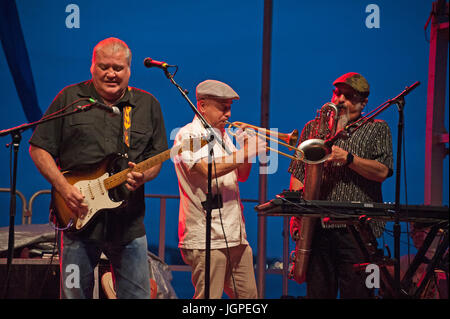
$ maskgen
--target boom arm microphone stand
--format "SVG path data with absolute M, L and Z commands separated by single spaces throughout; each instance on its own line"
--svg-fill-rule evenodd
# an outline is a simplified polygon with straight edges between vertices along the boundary
M 212 192 L 212 169 L 213 149 L 214 143 L 218 142 L 226 152 L 228 154 L 232 153 L 222 141 L 221 137 L 218 136 L 215 131 L 199 112 L 187 95 L 187 91 L 175 82 L 174 75 L 169 72 L 165 66 L 163 70 L 166 76 L 177 88 L 181 94 L 189 104 L 192 110 L 200 120 L 207 131 L 209 135 L 208 138 L 208 166 L 207 189 L 207 194 L 206 201 L 202 203 L 203 206 L 206 212 L 206 229 L 205 252 L 205 299 L 209 299 L 210 293 L 210 259 L 211 237 L 211 219 L 212 209 L 220 207 L 222 201 L 217 197 L 213 197 Z
M 326 145 L 331 146 L 339 138 L 343 138 L 347 137 L 369 121 L 392 105 L 397 103 L 399 116 L 398 121 L 397 155 L 396 161 L 396 175 L 395 198 L 395 205 L 394 234 L 394 280 L 395 284 L 394 291 L 397 298 L 406 293 L 401 289 L 400 280 L 400 237 L 401 233 L 400 220 L 400 187 L 401 175 L 402 143 L 403 137 L 404 115 L 403 110 L 405 105 L 405 101 L 404 97 L 408 94 L 420 84 L 418 80 L 415 83 L 408 87 L 395 97 L 385 102 L 365 116 L 354 123 L 337 132 L 335 136 L 325 142 Z M 350 128 L 356 125 L 357 123 L 358 125 L 350 132 Z
M 395 287 L 394 291 L 399 298 L 402 291 L 400 283 L 400 241 L 401 229 L 399 221 L 400 209 L 400 189 L 401 173 L 402 145 L 404 130 L 404 114 L 403 110 L 405 105 L 405 101 L 404 97 L 408 94 L 420 84 L 418 81 L 408 87 L 396 97 L 388 101 L 390 106 L 392 104 L 397 104 L 398 111 L 399 115 L 398 122 L 397 145 L 396 181 L 395 204 L 394 240 L 394 257 L 395 261 L 394 268 L 394 277 Z
M 23 124 L 18 126 L 0 131 L 0 137 L 8 135 L 11 135 L 12 139 L 11 143 L 7 144 L 7 147 L 13 147 L 14 158 L 13 161 L 13 171 L 10 192 L 10 215 L 9 224 L 8 247 L 7 253 L 6 276 L 4 291 L 4 295 L 6 299 L 9 287 L 10 269 L 13 258 L 14 244 L 14 230 L 16 210 L 16 193 L 17 171 L 18 154 L 20 143 L 22 139 L 21 133 L 32 127 L 40 124 L 46 122 L 77 113 L 89 110 L 97 103 L 92 103 L 87 105 L 79 107 L 70 112 L 60 114 L 50 117 L 43 117 L 42 119 L 32 123 Z

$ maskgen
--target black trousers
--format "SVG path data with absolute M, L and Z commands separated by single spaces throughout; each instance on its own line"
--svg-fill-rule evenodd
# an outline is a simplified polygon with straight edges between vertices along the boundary
M 365 282 L 367 275 L 364 270 L 360 271 L 355 270 L 354 265 L 365 262 L 357 246 L 347 228 L 322 229 L 319 221 L 316 226 L 311 248 L 312 248 L 306 279 L 307 285 L 307 298 L 316 299 L 336 299 L 338 296 L 343 299 L 362 299 L 373 298 L 374 294 L 373 289 L 367 289 Z

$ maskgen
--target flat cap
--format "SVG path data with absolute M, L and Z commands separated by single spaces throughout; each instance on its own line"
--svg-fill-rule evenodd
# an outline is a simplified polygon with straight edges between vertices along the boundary
M 350 72 L 341 76 L 333 82 L 333 85 L 340 84 L 346 84 L 348 85 L 361 94 L 366 97 L 368 96 L 370 92 L 370 88 L 369 84 L 365 78 L 360 74 L 355 72 Z
M 215 80 L 205 80 L 197 85 L 196 90 L 196 96 L 197 100 L 202 98 L 225 99 L 240 99 L 239 95 L 228 85 L 222 82 Z

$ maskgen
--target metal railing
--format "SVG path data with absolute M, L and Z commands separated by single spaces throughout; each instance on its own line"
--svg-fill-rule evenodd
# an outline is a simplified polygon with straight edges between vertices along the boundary
M 22 224 L 31 224 L 31 213 L 28 209 L 27 202 L 25 196 L 18 190 L 16 190 L 16 195 L 17 197 L 18 195 L 22 202 Z M 0 188 L 0 192 L 5 192 L 10 193 L 12 189 L 8 188 Z
M 44 194 L 51 194 L 51 190 L 40 190 L 32 195 L 29 201 L 28 205 L 28 209 L 30 216 L 29 220 L 31 224 L 32 212 L 33 204 L 36 198 L 41 195 Z
M 145 194 L 145 198 L 154 198 L 159 199 L 160 203 L 159 230 L 158 252 L 158 256 L 163 262 L 167 262 L 165 260 L 166 226 L 166 215 L 167 199 L 175 199 L 179 200 L 180 197 L 177 195 L 165 195 Z M 170 270 L 175 271 L 187 271 L 187 272 L 191 271 L 191 267 L 188 265 L 168 265 Z
M 165 262 L 165 256 L 166 224 L 166 215 L 167 199 L 174 199 L 178 200 L 180 199 L 179 195 L 170 195 L 160 194 L 162 195 L 154 194 L 145 194 L 145 198 L 152 198 L 159 199 L 160 203 L 160 214 L 159 218 L 160 222 L 159 229 L 159 236 L 158 255 L 161 260 Z M 169 268 L 174 271 L 191 271 L 191 267 L 187 265 L 169 265 Z M 252 199 L 241 199 L 242 202 L 253 202 L 257 204 L 258 200 Z

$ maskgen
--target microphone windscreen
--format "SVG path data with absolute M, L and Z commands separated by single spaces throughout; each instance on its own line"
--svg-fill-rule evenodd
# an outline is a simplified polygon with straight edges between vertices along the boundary
M 148 68 L 152 67 L 152 59 L 147 57 L 147 58 L 144 59 L 144 66 Z

